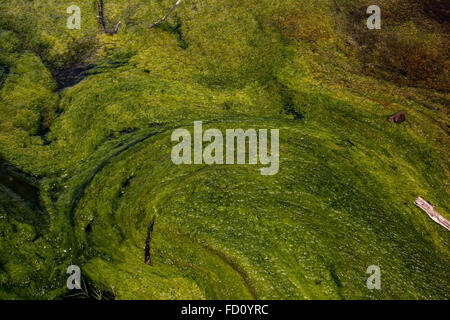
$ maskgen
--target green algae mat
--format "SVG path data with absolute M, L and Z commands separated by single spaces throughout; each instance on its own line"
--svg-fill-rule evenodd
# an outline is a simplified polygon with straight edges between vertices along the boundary
M 442 1 L 377 1 L 382 13 L 381 29 L 368 29 L 368 1 L 183 0 L 172 11 L 174 0 L 103 0 L 103 23 L 98 18 L 98 1 L 0 0 L 0 299 L 450 299 L 450 232 L 432 220 L 413 202 L 419 196 L 431 203 L 444 219 L 450 219 L 449 58 L 449 15 Z M 265 175 L 260 169 L 271 165 L 246 159 L 226 164 L 226 131 L 240 129 L 254 133 L 261 144 L 261 130 L 268 130 L 267 145 L 277 170 Z M 222 133 L 223 147 L 212 152 L 217 162 L 195 161 L 196 151 L 192 149 L 192 161 L 174 163 L 173 154 L 179 140 L 173 133 L 182 132 L 195 143 L 195 124 L 202 123 L 202 133 Z M 78 266 L 81 291 L 69 287 L 72 267 Z M 390 116 L 403 111 L 407 120 L 400 123 L 387 121 Z M 242 152 L 252 154 L 251 138 Z

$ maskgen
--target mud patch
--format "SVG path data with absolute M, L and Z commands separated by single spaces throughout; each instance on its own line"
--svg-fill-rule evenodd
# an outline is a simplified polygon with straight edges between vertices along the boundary
M 41 203 L 40 198 L 40 192 L 37 186 L 37 179 L 24 173 L 3 161 L 0 164 L 0 207 L 7 213 L 9 217 L 21 223 L 29 224 L 34 227 L 37 233 L 33 241 L 37 240 L 49 230 L 49 217 Z
M 94 65 L 92 64 L 85 65 L 75 64 L 62 69 L 57 69 L 52 72 L 54 78 L 57 84 L 57 92 L 59 92 L 66 88 L 71 87 L 77 84 L 87 77 L 87 72 L 94 68 Z
M 27 201 L 34 206 L 42 210 L 42 207 L 40 201 L 40 194 L 39 189 L 36 185 L 38 181 L 36 179 L 23 173 L 11 166 L 0 160 L 0 184 L 4 186 L 12 191 L 23 199 Z
M 0 89 L 1 91 L 7 78 L 10 72 L 10 71 L 9 67 L 0 65 Z

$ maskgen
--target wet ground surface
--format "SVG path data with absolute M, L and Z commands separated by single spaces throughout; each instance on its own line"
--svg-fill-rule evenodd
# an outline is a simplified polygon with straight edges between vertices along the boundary
M 87 76 L 87 72 L 94 68 L 94 65 L 91 64 L 87 65 L 81 65 L 77 64 L 75 65 L 69 66 L 63 69 L 58 69 L 53 71 L 53 75 L 55 80 L 57 84 L 57 91 L 59 92 L 68 87 L 72 87 L 80 82 Z
M 0 161 L 0 184 L 4 186 L 12 191 L 20 197 L 39 209 L 42 209 L 40 202 L 40 195 L 39 188 L 32 184 L 30 181 L 35 180 L 33 177 L 27 177 L 26 174 L 21 172 L 5 163 Z
M 0 90 L 2 89 L 8 75 L 9 75 L 10 71 L 9 67 L 0 65 Z

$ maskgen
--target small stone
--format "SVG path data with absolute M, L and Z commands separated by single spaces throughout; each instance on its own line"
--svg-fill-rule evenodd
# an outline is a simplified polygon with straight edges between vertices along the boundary
M 389 117 L 389 121 L 398 124 L 403 122 L 406 121 L 406 116 L 405 112 L 399 112 Z

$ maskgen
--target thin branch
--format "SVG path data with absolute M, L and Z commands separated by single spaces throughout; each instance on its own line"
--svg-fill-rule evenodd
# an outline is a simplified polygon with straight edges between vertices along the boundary
M 152 221 L 148 229 L 145 248 L 145 263 L 148 265 L 152 265 L 151 260 L 150 251 L 150 247 L 152 236 L 153 229 L 155 221 L 155 217 L 153 217 Z
M 122 23 L 123 22 L 119 21 L 114 28 L 113 32 L 114 34 L 117 33 Z
M 112 35 L 113 34 L 117 33 L 119 28 L 121 24 L 121 21 L 118 22 L 112 31 L 108 31 L 105 24 L 104 13 L 104 5 L 103 0 L 98 0 L 97 3 L 97 15 L 98 21 L 101 31 L 101 32 Z
M 149 28 L 154 28 L 152 27 L 158 26 L 164 22 L 170 15 L 179 5 L 183 0 L 177 0 L 177 1 L 168 12 L 166 15 L 159 20 L 152 24 Z
M 330 8 L 333 14 L 335 25 L 336 31 L 339 32 L 340 28 L 338 19 L 337 15 L 342 13 L 342 10 L 338 4 L 336 0 L 330 0 Z
M 98 22 L 102 32 L 105 33 L 107 33 L 105 25 L 104 16 L 104 12 L 103 14 L 104 8 L 103 0 L 98 0 L 97 3 L 97 14 Z

